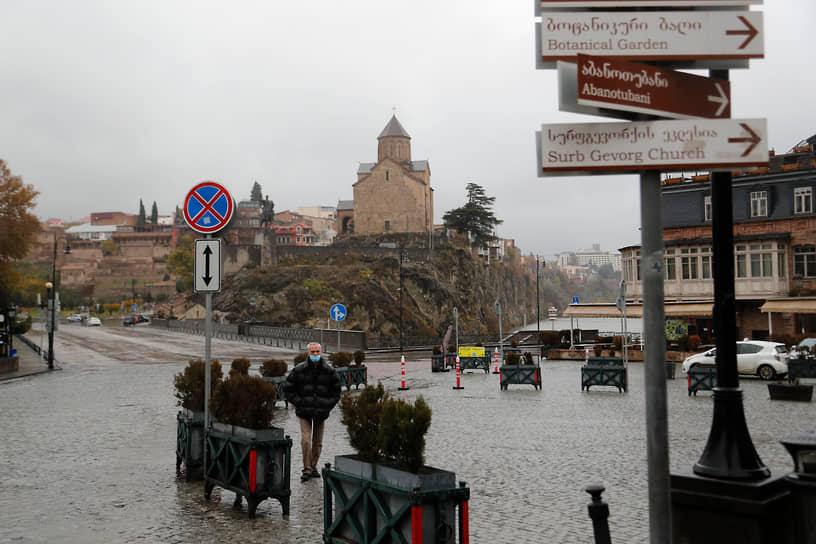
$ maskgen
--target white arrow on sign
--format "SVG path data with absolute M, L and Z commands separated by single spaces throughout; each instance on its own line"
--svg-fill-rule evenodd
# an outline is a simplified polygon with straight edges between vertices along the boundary
M 216 239 L 195 240 L 195 249 L 194 288 L 195 292 L 219 292 L 221 288 L 221 247 L 220 240 Z
M 767 123 L 765 119 L 700 119 L 688 120 L 542 125 L 542 130 L 537 133 L 538 147 L 538 176 L 549 176 L 600 174 L 615 174 L 648 170 L 673 171 L 695 169 L 719 170 L 753 166 L 764 166 L 768 164 L 767 138 Z

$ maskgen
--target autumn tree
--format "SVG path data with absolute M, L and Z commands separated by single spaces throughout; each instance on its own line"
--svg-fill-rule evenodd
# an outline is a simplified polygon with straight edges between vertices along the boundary
M 14 273 L 12 269 L 12 262 L 25 256 L 29 249 L 33 244 L 40 229 L 39 220 L 29 211 L 34 205 L 34 201 L 38 193 L 32 186 L 23 184 L 21 177 L 12 175 L 5 161 L 0 160 L 0 305 L 9 305 L 12 291 L 22 279 L 18 273 Z
M 194 259 L 194 245 L 193 238 L 189 235 L 184 235 L 178 242 L 175 250 L 169 254 L 167 261 L 167 268 L 173 276 L 177 278 L 176 287 L 177 292 L 192 291 L 193 285 Z
M 464 206 L 446 212 L 443 216 L 443 221 L 446 227 L 467 234 L 476 247 L 483 247 L 496 238 L 493 234 L 495 227 L 504 222 L 496 218 L 491 208 L 495 201 L 495 197 L 488 197 L 483 187 L 474 183 L 468 183 L 466 187 L 467 195 L 467 201 Z

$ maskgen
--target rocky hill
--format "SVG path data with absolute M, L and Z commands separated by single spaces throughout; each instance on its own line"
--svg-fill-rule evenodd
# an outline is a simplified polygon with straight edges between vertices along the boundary
M 363 330 L 371 334 L 398 336 L 400 317 L 400 269 L 402 273 L 402 299 L 404 330 L 405 336 L 441 336 L 453 321 L 453 308 L 458 309 L 460 334 L 482 334 L 498 332 L 498 318 L 493 308 L 496 300 L 502 303 L 502 324 L 504 332 L 522 324 L 525 315 L 535 316 L 535 277 L 518 265 L 518 259 L 507 258 L 502 262 L 487 263 L 479 258 L 474 258 L 464 249 L 444 245 L 429 251 L 423 248 L 406 246 L 401 267 L 398 249 L 386 250 L 384 255 L 363 251 L 350 244 L 342 256 L 297 258 L 283 256 L 275 266 L 245 268 L 223 282 L 225 289 L 214 297 L 214 308 L 227 314 L 228 322 L 239 322 L 255 319 L 274 326 L 326 327 L 331 305 L 340 301 L 348 308 L 348 317 L 343 323 L 343 329 Z

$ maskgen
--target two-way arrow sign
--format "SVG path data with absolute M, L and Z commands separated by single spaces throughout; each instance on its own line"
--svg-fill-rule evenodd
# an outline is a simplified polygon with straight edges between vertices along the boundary
M 195 240 L 195 247 L 194 288 L 195 292 L 219 292 L 221 288 L 221 242 L 217 239 Z

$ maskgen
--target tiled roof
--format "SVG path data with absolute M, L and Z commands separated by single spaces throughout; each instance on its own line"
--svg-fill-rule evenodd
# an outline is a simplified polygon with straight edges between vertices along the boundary
M 364 174 L 371 173 L 372 170 L 376 163 L 360 163 L 358 170 L 358 174 Z
M 353 210 L 354 208 L 354 201 L 352 200 L 338 200 L 337 209 L 338 211 L 343 210 Z

